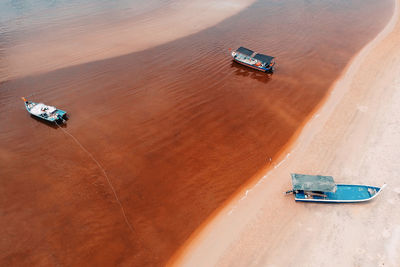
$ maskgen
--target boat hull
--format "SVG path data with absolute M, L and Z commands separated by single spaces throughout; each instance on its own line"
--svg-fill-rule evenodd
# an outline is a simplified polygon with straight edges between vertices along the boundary
M 233 58 L 233 61 L 240 64 L 251 68 L 257 70 L 264 72 L 272 72 L 274 68 L 274 65 L 268 68 L 258 67 L 254 65 L 249 64 L 241 61 L 235 58 Z
M 67 114 L 67 112 L 63 110 L 57 109 L 52 113 L 57 115 L 58 116 L 54 116 L 48 117 L 50 116 L 39 115 L 32 112 L 28 105 L 31 104 L 36 104 L 35 102 L 27 101 L 26 100 L 25 105 L 26 109 L 31 115 L 44 121 L 46 121 L 52 123 L 62 123 L 66 120 L 68 119 Z
M 323 194 L 313 195 L 308 195 L 303 190 L 295 194 L 295 201 L 306 202 L 332 203 L 355 203 L 369 201 L 379 195 L 379 194 L 385 186 L 379 187 L 370 186 L 364 185 L 355 185 L 341 184 L 337 184 L 337 188 L 335 192 L 324 192 Z

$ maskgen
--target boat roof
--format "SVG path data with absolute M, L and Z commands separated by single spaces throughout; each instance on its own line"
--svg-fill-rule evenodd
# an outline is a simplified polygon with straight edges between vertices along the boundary
M 255 52 L 251 50 L 244 47 L 240 47 L 235 51 L 237 52 L 245 55 L 250 56 Z
M 264 63 L 270 64 L 274 57 L 263 54 L 257 53 L 253 58 L 258 60 Z M 236 51 L 237 52 L 248 56 L 252 56 L 255 52 L 247 48 L 243 47 L 239 47 Z
M 258 53 L 252 58 L 254 58 L 264 63 L 268 63 L 267 64 L 271 63 L 271 62 L 274 58 L 274 57 Z
M 294 190 L 314 191 L 329 192 L 335 192 L 336 190 L 336 185 L 334 181 L 332 176 L 312 175 L 298 174 L 294 173 L 290 175 L 292 176 L 293 191 Z

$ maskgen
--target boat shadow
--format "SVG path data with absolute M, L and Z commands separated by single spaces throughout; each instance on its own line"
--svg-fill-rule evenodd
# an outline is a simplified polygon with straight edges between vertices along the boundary
M 353 207 L 360 206 L 364 206 L 371 205 L 371 203 L 379 200 L 372 199 L 370 200 L 358 202 L 348 202 L 350 203 L 340 202 L 333 203 L 331 202 L 327 203 L 319 202 L 301 202 L 302 206 L 303 204 L 305 208 L 313 209 L 320 206 L 335 207 L 344 206 L 342 205 L 349 206 L 355 206 Z M 296 202 L 299 203 L 300 203 L 300 201 Z
M 262 83 L 267 83 L 271 80 L 273 73 L 268 73 L 262 72 L 258 70 L 254 70 L 233 61 L 232 60 L 231 66 L 234 70 L 234 74 L 238 76 L 246 77 L 250 77 L 250 78 Z
M 67 124 L 65 123 L 59 123 L 57 124 L 54 122 L 47 121 L 39 118 L 31 114 L 30 116 L 35 120 L 49 127 L 54 129 L 58 129 L 59 127 L 66 128 L 67 128 Z M 68 120 L 68 116 L 67 119 L 65 120 Z

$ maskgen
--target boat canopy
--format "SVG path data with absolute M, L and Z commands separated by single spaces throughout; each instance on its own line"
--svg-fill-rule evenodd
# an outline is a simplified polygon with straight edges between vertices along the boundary
M 334 181 L 332 176 L 313 175 L 295 174 L 291 174 L 292 178 L 293 190 L 315 191 L 326 192 L 335 192 L 336 190 L 336 185 Z
M 53 106 L 48 106 L 42 103 L 37 103 L 39 104 L 34 105 L 30 110 L 31 113 L 35 115 L 39 115 L 47 113 L 48 114 L 54 113 L 53 112 L 57 109 Z
M 237 52 L 245 55 L 250 56 L 255 52 L 251 50 L 243 47 L 239 47 L 236 51 Z
M 274 58 L 274 57 L 262 54 L 257 53 L 253 58 L 258 60 L 262 62 L 263 63 L 270 64 L 271 62 Z

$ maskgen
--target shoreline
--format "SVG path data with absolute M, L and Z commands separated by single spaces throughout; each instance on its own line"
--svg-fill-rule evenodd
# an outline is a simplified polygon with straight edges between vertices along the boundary
M 164 8 L 155 10 L 151 19 L 139 17 L 135 19 L 93 29 L 93 25 L 71 25 L 65 30 L 43 32 L 18 43 L 4 50 L 6 55 L 12 55 L 6 57 L 7 67 L 4 74 L 0 74 L 0 81 L 5 81 L 33 75 L 41 74 L 50 71 L 91 62 L 103 60 L 149 49 L 199 32 L 216 25 L 222 21 L 233 16 L 253 4 L 256 0 L 230 0 L 220 3 L 211 0 L 206 2 L 198 1 L 187 3 L 178 2 L 168 5 Z M 46 44 L 45 50 L 42 45 Z
M 170 260 L 168 265 L 177 265 L 192 266 L 200 263 L 208 265 L 217 265 L 227 266 L 239 257 L 230 250 L 237 249 L 235 253 L 241 253 L 242 249 L 253 251 L 248 247 L 252 244 L 245 235 L 257 235 L 257 231 L 249 230 L 255 226 L 262 227 L 260 222 L 255 218 L 267 214 L 266 205 L 276 213 L 277 217 L 288 223 L 294 224 L 290 215 L 279 213 L 279 209 L 265 202 L 270 201 L 279 205 L 280 200 L 291 203 L 282 203 L 299 217 L 308 207 L 303 205 L 300 212 L 292 199 L 285 198 L 277 200 L 267 196 L 263 197 L 269 193 L 277 198 L 279 194 L 273 191 L 279 188 L 279 192 L 290 188 L 290 173 L 298 170 L 289 170 L 289 166 L 296 166 L 306 172 L 312 171 L 325 175 L 323 168 L 308 167 L 308 168 L 301 167 L 300 158 L 296 159 L 303 152 L 309 150 L 312 145 L 314 150 L 316 141 L 312 140 L 316 136 L 323 135 L 322 131 L 327 128 L 326 124 L 331 121 L 334 112 L 349 93 L 351 85 L 359 74 L 368 55 L 382 43 L 393 36 L 400 26 L 398 19 L 399 15 L 399 1 L 395 0 L 391 19 L 378 35 L 355 54 L 339 77 L 332 85 L 325 97 L 305 121 L 304 125 L 298 129 L 279 155 L 274 166 L 268 166 L 259 172 L 265 174 L 250 179 L 233 197 L 228 200 L 226 205 L 221 206 L 190 238 Z M 248 256 L 246 264 L 256 265 L 261 263 Z M 306 160 L 308 164 L 303 164 L 313 166 L 309 163 L 313 161 L 318 162 L 318 154 Z M 279 220 L 275 218 L 269 228 L 279 228 Z M 369 109 L 365 106 L 361 105 L 356 107 L 362 113 Z M 318 146 L 329 145 L 324 139 Z M 274 255 L 279 254 L 269 246 Z M 275 236 L 274 241 L 282 245 Z M 285 180 L 280 180 L 272 176 L 277 176 Z M 280 231 L 278 235 L 286 235 Z M 264 229 L 273 233 L 274 230 Z M 346 156 L 346 151 L 341 153 Z M 346 182 L 352 182 L 351 178 Z M 382 185 L 377 182 L 377 186 Z M 256 240 L 258 244 L 261 240 Z M 240 234 L 235 233 L 239 230 Z M 266 179 L 268 184 L 264 183 Z
M 253 193 L 248 182 L 256 179 L 271 157 L 275 159 L 287 143 L 320 101 L 357 51 L 376 36 L 387 23 L 392 12 L 392 0 L 367 4 L 351 0 L 351 10 L 346 3 L 311 2 L 307 3 L 289 1 L 272 6 L 267 2 L 259 1 L 231 18 L 201 32 L 140 52 L 66 68 L 2 83 L 0 88 L 4 93 L 0 100 L 4 118 L 0 123 L 2 142 L 1 176 L 14 178 L 1 181 L 5 194 L 3 228 L 6 233 L 3 245 L 5 253 L 0 260 L 6 264 L 52 264 L 81 265 L 85 263 L 115 265 L 164 265 L 195 231 L 238 190 L 243 189 L 239 206 L 228 213 L 234 216 Z M 73 135 L 100 164 L 100 168 L 65 132 L 34 120 L 26 112 L 19 96 L 25 96 L 67 110 L 71 116 L 64 130 Z M 279 70 L 272 78 L 233 63 L 227 51 L 227 44 L 232 47 L 247 45 L 257 51 L 270 51 L 279 58 Z M 112 183 L 135 233 L 131 232 L 109 186 L 107 176 Z M 338 32 L 336 28 L 347 24 L 346 30 Z

